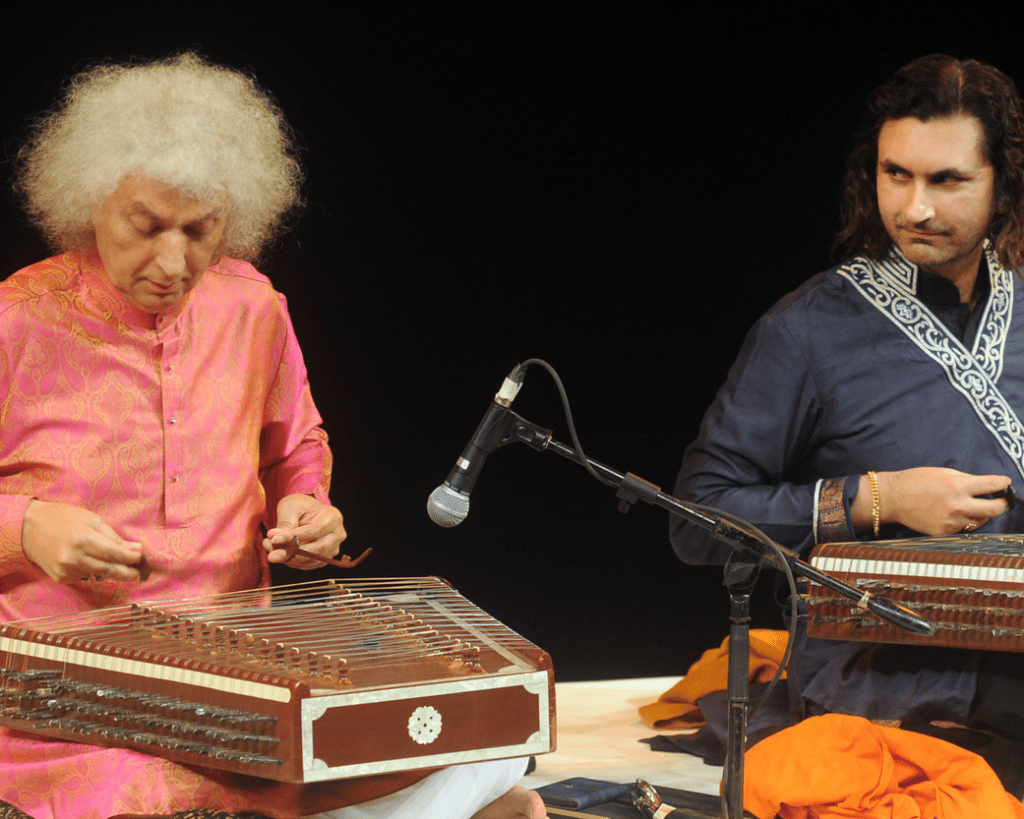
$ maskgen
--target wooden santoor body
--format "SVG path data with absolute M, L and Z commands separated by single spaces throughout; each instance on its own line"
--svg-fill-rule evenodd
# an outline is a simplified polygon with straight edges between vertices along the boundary
M 884 595 L 929 620 L 937 628 L 932 636 L 916 635 L 885 623 L 853 601 L 814 584 L 808 591 L 808 634 L 816 637 L 891 643 L 925 644 L 985 650 L 1024 651 L 1024 535 L 962 535 L 950 537 L 927 537 L 903 540 L 823 544 L 812 552 L 811 565 L 864 592 Z
M 141 750 L 178 761 L 290 782 L 310 782 L 543 753 L 555 748 L 554 677 L 549 655 L 472 604 L 437 577 L 344 582 L 330 580 L 188 600 L 165 601 L 9 623 L 0 627 L 0 723 L 15 729 L 82 742 Z

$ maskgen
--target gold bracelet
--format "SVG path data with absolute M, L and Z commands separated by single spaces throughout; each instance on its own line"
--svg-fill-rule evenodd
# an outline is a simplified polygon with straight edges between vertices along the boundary
M 868 471 L 867 474 L 870 485 L 872 505 L 872 520 L 874 537 L 877 539 L 880 534 L 880 494 L 877 476 L 874 471 Z

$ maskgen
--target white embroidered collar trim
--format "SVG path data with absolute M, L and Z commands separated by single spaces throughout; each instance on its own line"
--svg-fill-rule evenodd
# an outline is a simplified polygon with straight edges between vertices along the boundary
M 985 253 L 990 279 L 990 292 L 971 351 L 964 346 L 916 295 L 918 269 L 896 249 L 881 263 L 860 256 L 840 267 L 838 273 L 848 279 L 862 296 L 881 312 L 917 346 L 943 369 L 952 386 L 965 397 L 988 430 L 1017 465 L 1024 478 L 1024 427 L 996 386 L 1002 371 L 1005 348 L 1012 316 L 1014 283 L 1013 274 L 1000 265 L 991 245 L 986 241 Z

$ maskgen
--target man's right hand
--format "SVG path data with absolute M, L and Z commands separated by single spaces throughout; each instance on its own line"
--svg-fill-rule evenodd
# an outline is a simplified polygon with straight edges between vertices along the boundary
M 28 506 L 24 517 L 22 535 L 22 549 L 27 558 L 57 583 L 68 584 L 95 578 L 106 578 L 129 581 L 140 580 L 139 564 L 143 557 L 142 543 L 125 541 L 97 514 L 70 504 L 41 501 L 34 498 Z
M 877 473 L 879 500 L 880 524 L 897 523 L 923 535 L 944 536 L 975 529 L 1008 510 L 1009 503 L 1003 498 L 992 499 L 979 496 L 997 493 L 1006 489 L 1011 484 L 1010 477 L 997 475 L 974 475 L 943 467 L 920 467 L 899 471 Z M 851 509 L 857 532 L 871 531 L 872 526 L 872 500 L 869 478 L 865 474 L 860 480 L 857 496 Z

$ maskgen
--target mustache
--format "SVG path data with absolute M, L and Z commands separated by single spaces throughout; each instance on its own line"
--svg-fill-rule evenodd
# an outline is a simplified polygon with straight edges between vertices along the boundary
M 918 231 L 929 233 L 946 233 L 949 227 L 934 218 L 921 221 L 899 220 L 896 221 L 896 227 L 900 229 Z

